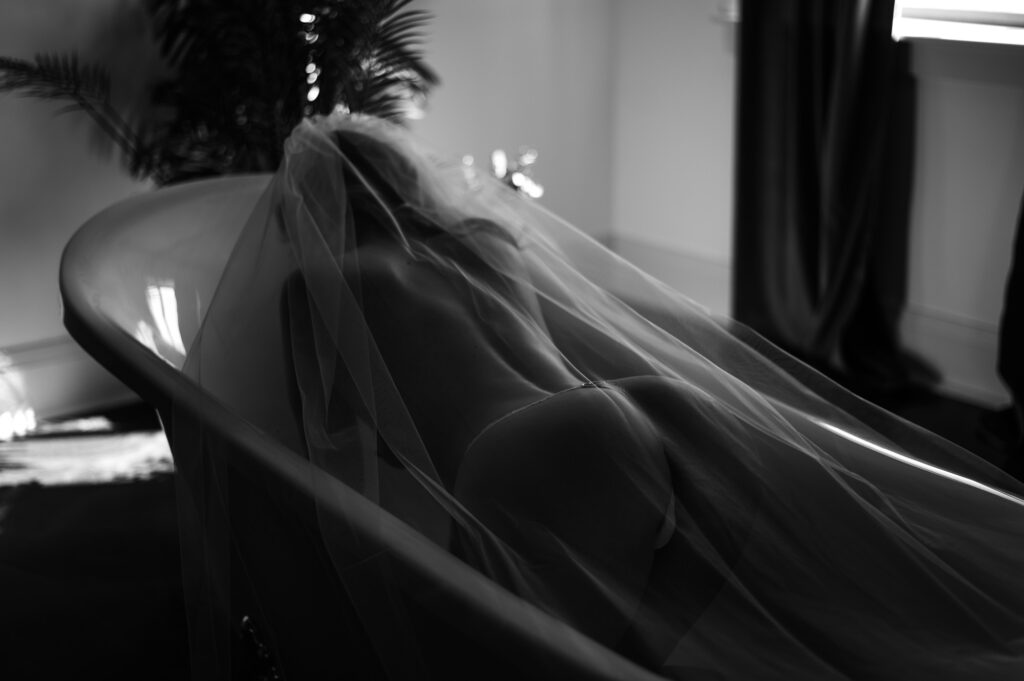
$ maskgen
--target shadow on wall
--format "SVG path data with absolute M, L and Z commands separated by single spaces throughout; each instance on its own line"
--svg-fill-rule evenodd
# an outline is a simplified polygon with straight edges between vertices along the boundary
M 60 253 L 73 232 L 93 214 L 122 198 L 148 189 L 149 185 L 131 180 L 108 153 L 104 158 L 101 138 L 93 134 L 92 122 L 80 114 L 55 115 L 61 106 L 6 94 L 0 96 L 0 200 L 0 345 L 9 357 L 10 370 L 20 374 L 26 397 L 42 419 L 133 399 L 131 394 L 84 354 L 67 335 L 61 323 L 57 282 Z M 28 59 L 39 53 L 78 50 L 83 58 L 110 60 L 115 69 L 138 71 L 146 61 L 145 33 L 137 23 L 138 12 L 127 11 L 136 5 L 122 0 L 97 0 L 86 3 L 69 0 L 0 0 L 0 44 L 4 55 Z M 122 92 L 116 96 L 132 99 L 140 93 Z
M 913 70 L 918 83 L 917 155 L 911 213 L 910 260 L 908 266 L 908 302 L 902 329 L 905 344 L 934 363 L 944 373 L 946 391 L 992 406 L 1007 400 L 1007 394 L 995 372 L 999 320 L 1021 195 L 1024 190 L 1024 48 L 941 41 L 920 41 L 913 44 Z

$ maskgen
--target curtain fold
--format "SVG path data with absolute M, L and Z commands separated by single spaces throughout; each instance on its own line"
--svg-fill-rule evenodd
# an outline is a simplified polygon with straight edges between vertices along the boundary
M 888 391 L 935 379 L 929 368 L 900 349 L 897 324 L 904 301 L 909 204 L 913 170 L 915 99 L 907 46 L 889 38 L 894 0 L 762 0 L 744 3 L 740 45 L 733 315 L 786 349 L 827 372 L 843 374 L 870 389 Z
M 1010 394 L 1011 400 L 1009 407 L 994 413 L 983 421 L 983 427 L 996 444 L 1012 457 L 1011 466 L 1016 476 L 1024 478 L 1024 357 L 1019 351 L 1024 345 L 1024 195 L 1022 195 L 1017 221 L 1010 269 L 1005 283 L 1003 305 L 1000 322 L 997 361 L 997 373 Z

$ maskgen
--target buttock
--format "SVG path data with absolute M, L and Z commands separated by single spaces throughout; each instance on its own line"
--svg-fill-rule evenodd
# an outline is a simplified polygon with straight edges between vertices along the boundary
M 646 521 L 632 531 L 651 536 L 652 546 L 666 543 L 674 522 L 674 501 L 669 468 L 658 431 L 628 390 L 616 382 L 587 382 L 553 394 L 513 411 L 486 427 L 467 448 L 456 486 L 456 496 L 465 492 L 468 484 L 476 484 L 492 477 L 505 488 L 523 487 L 535 506 L 533 511 L 544 515 L 557 524 L 564 516 L 559 510 L 568 498 L 583 499 L 596 495 L 599 488 L 611 498 L 620 499 L 637 518 L 644 517 Z
M 515 590 L 523 584 L 549 584 L 563 616 L 585 632 L 607 643 L 618 640 L 639 607 L 660 544 L 672 536 L 671 526 L 666 533 L 667 516 L 675 517 L 669 470 L 657 432 L 627 392 L 613 384 L 588 384 L 565 390 L 523 407 L 496 421 L 477 437 L 467 450 L 456 480 L 455 494 L 468 515 L 467 525 L 481 524 L 500 545 L 500 561 L 512 563 L 501 571 L 513 574 L 532 571 L 538 579 L 516 578 L 506 585 Z M 481 567 L 492 574 L 494 557 L 479 557 Z M 605 575 L 608 579 L 595 582 L 594 575 Z M 462 545 L 478 543 L 466 537 Z

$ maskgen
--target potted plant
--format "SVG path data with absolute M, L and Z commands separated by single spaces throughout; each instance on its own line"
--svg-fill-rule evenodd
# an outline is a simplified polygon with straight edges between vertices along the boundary
M 129 110 L 115 101 L 109 71 L 104 65 L 82 62 L 76 54 L 38 55 L 33 61 L 0 57 L 0 91 L 68 102 L 63 110 L 86 113 L 118 151 L 126 168 L 134 176 L 164 184 L 185 179 L 221 174 L 272 171 L 279 165 L 285 138 L 302 117 L 343 109 L 401 121 L 419 106 L 439 78 L 424 62 L 420 48 L 429 13 L 409 7 L 411 0 L 146 0 L 142 6 L 157 45 L 164 71 L 152 81 L 144 84 L 143 107 Z

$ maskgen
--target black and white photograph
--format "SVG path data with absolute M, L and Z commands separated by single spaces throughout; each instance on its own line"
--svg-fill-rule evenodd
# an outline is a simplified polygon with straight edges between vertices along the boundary
M 1024 670 L 1024 0 L 0 0 L 0 680 L 213 681 L 1022 681 Z

